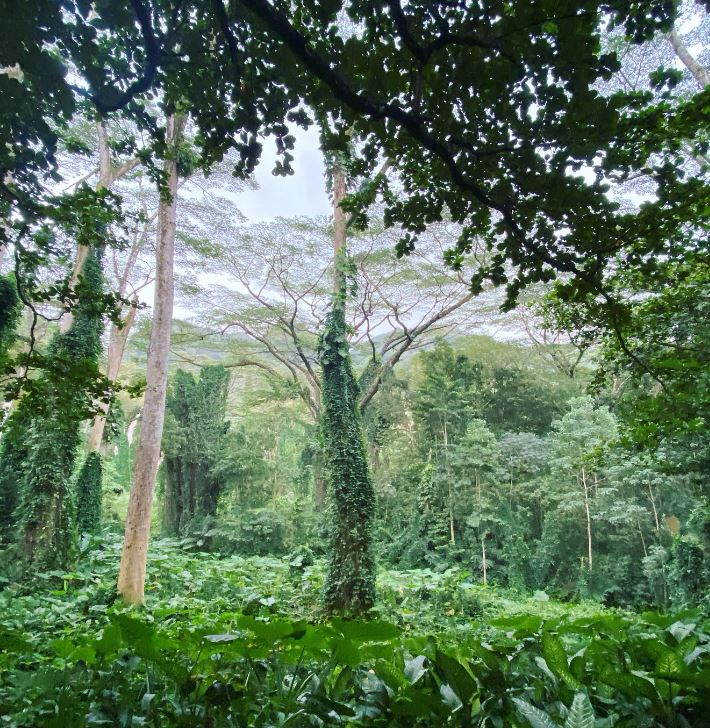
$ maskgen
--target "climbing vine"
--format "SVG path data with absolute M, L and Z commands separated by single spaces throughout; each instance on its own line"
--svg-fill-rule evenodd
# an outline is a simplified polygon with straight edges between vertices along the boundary
M 100 526 L 101 518 L 102 490 L 102 463 L 100 454 L 96 452 L 90 452 L 87 456 L 77 478 L 76 487 L 77 521 L 77 529 L 80 534 L 96 532 Z
M 166 533 L 175 535 L 183 532 L 193 520 L 214 516 L 217 510 L 218 500 L 224 485 L 224 476 L 221 468 L 225 435 L 228 428 L 225 416 L 229 379 L 229 372 L 222 366 L 202 367 L 197 380 L 191 373 L 177 370 L 166 403 L 166 424 L 163 438 L 164 460 L 164 491 L 163 528 Z
M 374 602 L 375 568 L 371 542 L 374 513 L 374 492 L 364 444 L 358 401 L 359 389 L 354 376 L 349 350 L 345 317 L 346 280 L 343 274 L 319 343 L 319 354 L 322 370 L 323 413 L 321 421 L 330 511 L 330 560 L 325 587 L 325 606 L 330 613 L 361 614 L 369 611 Z
M 75 543 L 75 508 L 72 480 L 76 454 L 80 439 L 80 424 L 92 413 L 93 393 L 85 382 L 97 380 L 103 325 L 102 307 L 96 304 L 103 289 L 103 276 L 101 266 L 102 250 L 93 248 L 87 259 L 77 289 L 78 302 L 71 327 L 64 333 L 57 332 L 48 347 L 46 372 L 17 406 L 17 418 L 24 426 L 27 445 L 26 455 L 16 483 L 20 498 L 15 511 L 19 526 L 18 543 L 22 561 L 38 568 L 64 566 L 70 557 Z M 63 370 L 85 371 L 86 377 L 83 383 L 77 379 L 71 385 L 56 386 Z

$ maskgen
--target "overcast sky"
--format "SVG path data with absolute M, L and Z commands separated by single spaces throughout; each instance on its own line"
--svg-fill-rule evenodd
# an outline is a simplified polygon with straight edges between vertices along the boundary
M 294 175 L 287 177 L 274 176 L 271 172 L 276 158 L 273 139 L 266 140 L 263 155 L 255 175 L 258 189 L 241 192 L 235 199 L 237 206 L 250 222 L 256 222 L 268 220 L 278 217 L 315 216 L 331 214 L 331 205 L 325 186 L 323 159 L 319 146 L 318 132 L 314 126 L 307 131 L 297 128 L 290 130 L 296 139 L 293 167 L 295 171 Z

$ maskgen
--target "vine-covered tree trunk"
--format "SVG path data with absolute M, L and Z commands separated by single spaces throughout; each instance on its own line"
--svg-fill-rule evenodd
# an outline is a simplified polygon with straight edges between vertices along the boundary
M 337 299 L 328 316 L 320 347 L 323 387 L 323 440 L 331 514 L 330 539 L 330 561 L 325 588 L 325 603 L 329 613 L 363 614 L 374 605 L 375 566 L 371 546 L 371 533 L 374 514 L 374 491 L 368 467 L 358 404 L 359 391 L 353 373 L 348 349 L 344 311 L 344 301 Z
M 80 534 L 96 532 L 100 526 L 101 520 L 102 490 L 102 467 L 101 456 L 96 452 L 90 452 L 86 458 L 77 478 L 76 491 L 77 517 L 77 527 Z
M 29 408 L 27 436 L 28 442 L 27 457 L 23 465 L 20 487 L 21 498 L 17 510 L 19 525 L 18 541 L 23 562 L 35 568 L 64 567 L 71 553 L 75 535 L 74 502 L 71 483 L 76 453 L 80 440 L 80 427 L 91 401 L 91 395 L 81 387 L 80 376 L 90 378 L 96 370 L 103 324 L 101 312 L 96 307 L 96 296 L 101 293 L 103 282 L 99 254 L 91 249 L 87 258 L 82 276 L 86 287 L 86 298 L 77 305 L 70 329 L 64 333 L 58 333 L 50 346 L 49 355 L 60 368 L 73 367 L 75 380 L 40 380 L 37 385 L 21 402 L 16 411 L 18 418 L 22 409 Z
M 118 591 L 127 603 L 143 603 L 144 587 L 153 496 L 160 454 L 167 386 L 169 353 L 174 294 L 174 258 L 178 179 L 177 164 L 174 158 L 164 164 L 168 179 L 167 189 L 171 199 L 161 201 L 159 215 L 156 260 L 156 277 L 152 327 L 147 362 L 146 386 L 133 480 L 125 526 L 125 536 L 118 580 Z M 175 149 L 179 142 L 185 118 L 173 114 L 167 119 L 167 144 Z
M 324 458 L 331 515 L 330 522 L 330 560 L 325 587 L 325 606 L 330 613 L 364 614 L 374 605 L 375 568 L 371 545 L 374 510 L 374 490 L 368 466 L 359 406 L 359 389 L 352 369 L 345 317 L 347 286 L 345 270 L 346 248 L 346 217 L 340 205 L 346 191 L 345 178 L 337 163 L 334 169 L 334 289 L 333 306 L 327 317 L 323 334 L 319 343 L 319 355 L 322 367 L 322 431 Z
M 7 537 L 6 531 L 12 524 L 12 518 L 18 497 L 18 470 L 25 457 L 18 458 L 18 452 L 26 450 L 27 445 L 15 426 L 15 437 L 13 437 L 11 424 L 13 420 L 11 415 L 6 422 L 2 422 L 4 431 L 0 443 L 0 542 Z M 14 274 L 0 276 L 0 373 L 8 367 L 11 347 L 15 339 L 15 333 L 22 311 L 22 307 L 18 294 Z M 0 418 L 5 417 L 5 411 L 0 410 Z

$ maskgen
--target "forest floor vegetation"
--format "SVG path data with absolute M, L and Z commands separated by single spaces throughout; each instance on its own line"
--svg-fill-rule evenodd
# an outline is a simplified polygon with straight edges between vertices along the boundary
M 325 619 L 319 609 L 325 565 L 297 557 L 228 557 L 186 550 L 192 544 L 169 539 L 152 542 L 145 608 L 126 608 L 115 597 L 115 578 L 121 542 L 112 535 L 88 543 L 73 572 L 45 572 L 30 588 L 5 581 L 0 592 L 0 724 L 16 726 L 203 726 L 436 725 L 601 728 L 608 726 L 703 726 L 710 706 L 710 622 L 696 610 L 670 615 L 609 610 L 595 603 L 562 604 L 539 592 L 530 597 L 479 585 L 472 574 L 454 568 L 445 572 L 380 570 L 376 605 L 371 621 Z

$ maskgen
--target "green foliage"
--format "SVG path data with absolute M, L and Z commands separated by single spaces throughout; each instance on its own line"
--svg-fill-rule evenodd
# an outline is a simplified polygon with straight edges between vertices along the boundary
M 359 390 L 353 373 L 346 335 L 345 310 L 344 301 L 336 298 L 326 320 L 324 331 L 319 344 L 319 355 L 322 368 L 322 399 L 323 403 L 322 426 L 324 455 L 328 487 L 330 517 L 330 563 L 325 590 L 325 604 L 330 613 L 364 614 L 374 605 L 375 569 L 371 543 L 375 498 L 365 450 L 358 401 Z
M 288 559 L 234 557 L 221 559 L 208 554 L 187 553 L 177 541 L 153 541 L 147 606 L 139 611 L 113 603 L 114 572 L 120 541 L 96 541 L 71 572 L 46 572 L 30 592 L 8 583 L 0 593 L 0 713 L 10 725 L 42 727 L 63 724 L 119 723 L 129 714 L 133 723 L 173 727 L 207 723 L 214 726 L 349 724 L 355 726 L 557 726 L 585 728 L 595 725 L 672 728 L 702 725 L 706 714 L 710 663 L 710 625 L 697 611 L 664 616 L 651 612 L 638 615 L 531 600 L 514 602 L 490 589 L 478 591 L 462 574 L 419 571 L 381 574 L 383 601 L 373 621 L 312 619 L 322 580 L 320 564 L 300 565 L 295 574 Z M 466 591 L 480 595 L 477 613 L 467 616 L 452 608 Z M 388 600 L 397 596 L 401 602 L 390 607 Z
M 440 555 L 446 555 L 446 551 L 450 541 L 449 530 L 449 513 L 446 498 L 441 487 L 441 479 L 437 477 L 437 470 L 431 462 L 427 462 L 422 470 L 418 490 L 418 505 L 421 516 L 421 526 L 427 551 Z
M 74 498 L 71 486 L 76 452 L 80 441 L 80 425 L 93 411 L 92 393 L 86 389 L 92 379 L 84 380 L 83 385 L 45 375 L 37 381 L 33 389 L 19 402 L 18 411 L 25 408 L 27 448 L 19 491 L 20 496 L 16 511 L 19 528 L 16 538 L 23 561 L 39 569 L 67 564 L 75 544 Z M 79 303 L 76 308 L 72 325 L 66 333 L 56 333 L 49 346 L 48 358 L 51 362 L 48 371 L 63 368 L 67 363 L 78 371 L 97 372 L 103 326 L 102 308 L 96 305 L 97 295 L 102 291 L 103 279 L 100 264 L 100 253 L 94 250 L 89 254 L 78 287 Z
M 22 305 L 17 290 L 17 284 L 14 274 L 0 276 L 0 371 L 4 372 L 8 364 L 9 351 L 16 338 L 16 331 L 22 311 Z
M 455 352 L 449 344 L 441 341 L 432 351 L 424 352 L 421 356 L 423 379 L 416 391 L 413 404 L 413 412 L 419 423 L 422 437 L 426 442 L 452 443 L 465 432 L 467 424 L 476 411 L 476 391 L 481 382 L 481 366 L 473 362 L 464 354 Z
M 87 456 L 78 474 L 75 486 L 76 498 L 76 511 L 77 527 L 80 534 L 93 533 L 98 530 L 101 522 L 102 498 L 102 460 L 100 454 L 96 452 L 91 452 Z
M 224 421 L 229 377 L 228 371 L 222 366 L 202 367 L 198 380 L 192 374 L 179 369 L 176 373 L 166 403 L 167 416 L 163 440 L 165 485 L 163 503 L 163 526 L 166 534 L 175 535 L 185 531 L 193 521 L 215 516 L 220 495 L 224 486 L 224 470 L 221 466 L 228 423 Z
M 20 405 L 14 408 L 4 423 L 0 440 L 0 532 L 3 542 L 11 542 L 17 538 L 16 523 L 14 518 L 15 510 L 19 501 L 20 486 L 29 451 L 29 427 L 31 423 L 29 408 Z

